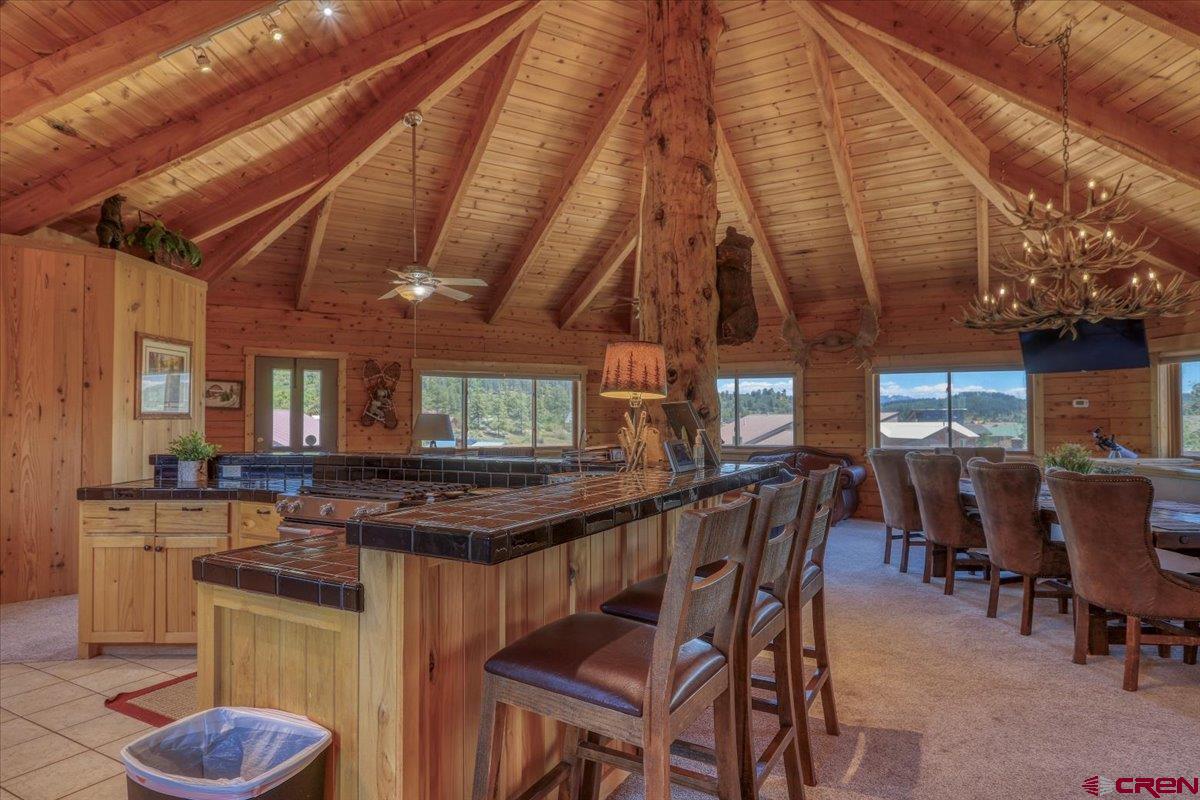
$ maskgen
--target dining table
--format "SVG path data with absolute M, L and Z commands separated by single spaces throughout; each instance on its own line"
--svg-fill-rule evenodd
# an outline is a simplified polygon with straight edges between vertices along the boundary
M 1200 557 L 1200 503 L 1172 500 L 1155 500 L 1151 508 L 1150 524 L 1154 537 L 1155 547 L 1194 557 Z M 1047 486 L 1043 483 L 1039 498 L 1039 504 L 1044 521 L 1055 524 L 1059 522 L 1057 511 Z M 965 508 L 977 509 L 977 501 L 974 488 L 969 478 L 960 479 L 960 495 Z M 1051 535 L 1061 538 L 1061 534 L 1056 531 Z

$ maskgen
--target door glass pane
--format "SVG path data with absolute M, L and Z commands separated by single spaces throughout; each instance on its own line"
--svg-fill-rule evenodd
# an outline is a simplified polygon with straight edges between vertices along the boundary
M 537 405 L 537 446 L 564 446 L 569 447 L 574 445 L 574 392 L 575 382 L 570 380 L 550 380 L 540 379 L 536 381 Z
M 879 442 L 881 447 L 923 447 L 948 446 L 947 417 L 947 372 L 928 372 L 924 373 L 881 373 L 878 378 L 880 415 L 879 422 Z
M 717 388 L 720 406 L 721 427 L 720 432 L 721 443 L 725 445 L 735 445 L 739 444 L 736 437 L 735 418 L 735 379 L 726 378 L 717 380 Z
M 793 379 L 789 377 L 754 377 L 742 376 L 737 379 L 738 444 L 744 446 L 789 445 L 793 443 L 794 414 L 793 391 Z
M 318 448 L 322 445 L 321 438 L 322 373 L 318 370 L 307 369 L 303 371 L 303 393 L 301 413 L 302 438 L 303 448 Z
M 1186 454 L 1195 456 L 1200 454 L 1200 360 L 1184 361 L 1180 366 L 1181 372 L 1181 437 L 1182 451 Z
M 467 390 L 468 447 L 532 446 L 532 417 L 533 383 L 531 379 L 485 378 L 469 378 Z
M 463 378 L 440 376 L 421 376 L 421 412 L 448 414 L 451 418 L 454 434 L 461 439 L 463 434 L 462 394 Z M 434 447 L 452 448 L 458 446 L 457 442 L 450 440 L 439 440 L 434 442 Z M 428 446 L 428 441 L 420 443 Z
M 274 368 L 271 373 L 272 397 L 272 425 L 271 444 L 272 448 L 287 448 L 292 446 L 291 437 L 291 413 L 293 373 L 291 369 Z
M 1022 371 L 981 371 L 975 372 L 953 371 L 951 375 L 951 415 L 953 427 L 953 446 L 980 447 L 1003 447 L 1010 450 L 1028 450 L 1028 412 L 1026 374 Z

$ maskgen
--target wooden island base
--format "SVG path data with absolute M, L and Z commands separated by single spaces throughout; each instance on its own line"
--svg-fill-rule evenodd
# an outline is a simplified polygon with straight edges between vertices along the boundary
M 633 582 L 664 571 L 680 508 L 492 566 L 361 548 L 359 577 L 364 587 L 364 612 L 356 613 L 203 583 L 199 585 L 199 706 L 236 705 L 271 707 L 306 715 L 335 732 L 335 748 L 330 781 L 338 800 L 453 800 L 470 797 L 480 709 L 483 662 L 499 648 L 542 625 L 576 611 L 596 610 L 603 600 Z M 509 717 L 501 784 L 505 797 L 523 790 L 560 759 L 559 725 L 515 711 Z M 625 775 L 614 773 L 604 781 L 606 796 Z

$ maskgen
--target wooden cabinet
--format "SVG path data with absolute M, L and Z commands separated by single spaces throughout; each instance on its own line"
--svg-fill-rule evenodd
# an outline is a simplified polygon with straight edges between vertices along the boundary
M 155 605 L 154 641 L 160 643 L 196 643 L 196 592 L 192 572 L 192 558 L 228 549 L 230 537 L 222 535 L 170 535 L 156 536 L 154 546 L 154 583 Z
M 192 574 L 192 558 L 230 548 L 230 514 L 236 503 L 203 501 L 152 502 L 148 501 L 86 501 L 80 504 L 80 656 L 96 655 L 102 644 L 188 644 L 196 642 L 196 589 Z
M 271 503 L 239 502 L 237 512 L 234 548 L 240 548 L 266 544 L 278 541 L 278 526 L 281 520 Z

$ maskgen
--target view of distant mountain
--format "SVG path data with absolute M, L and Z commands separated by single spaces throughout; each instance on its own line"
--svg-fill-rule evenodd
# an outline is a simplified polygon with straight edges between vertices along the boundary
M 984 391 L 959 392 L 954 395 L 954 408 L 963 411 L 968 418 L 996 421 L 1018 421 L 1026 419 L 1026 403 L 1024 399 L 1000 392 Z M 880 404 L 881 410 L 902 412 L 944 407 L 945 397 L 920 398 L 892 395 L 881 396 Z

